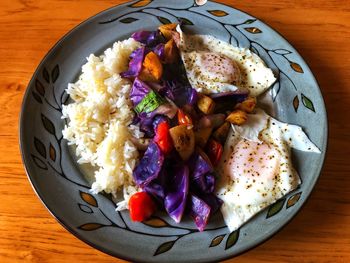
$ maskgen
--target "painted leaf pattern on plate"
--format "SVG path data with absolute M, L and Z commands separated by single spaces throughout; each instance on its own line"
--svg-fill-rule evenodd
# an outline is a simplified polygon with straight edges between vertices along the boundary
M 50 143 L 49 148 L 49 155 L 51 160 L 54 161 L 56 160 L 56 151 L 53 145 Z
M 227 12 L 220 10 L 208 10 L 209 13 L 215 16 L 220 17 L 227 16 L 228 14 Z
M 35 92 L 33 90 L 32 94 L 34 98 L 38 103 L 42 104 L 42 100 L 40 96 L 41 95 L 39 95 Z
M 258 34 L 263 32 L 258 28 L 256 27 L 246 27 L 248 28 L 243 28 L 248 32 L 254 34 Z
M 95 206 L 93 207 L 98 207 L 98 205 L 97 201 L 93 195 L 82 191 L 80 191 L 80 196 L 82 199 L 83 200 L 90 205 Z
M 219 245 L 221 243 L 225 236 L 225 234 L 221 235 L 220 235 L 213 238 L 211 242 L 210 247 L 214 247 Z
M 279 200 L 278 201 L 270 206 L 268 211 L 267 214 L 266 218 L 269 218 L 275 215 L 281 211 L 285 202 L 285 198 Z
M 302 102 L 304 106 L 314 112 L 315 112 L 315 109 L 313 104 L 311 100 L 303 94 L 301 94 Z
M 46 148 L 44 144 L 36 137 L 34 137 L 34 145 L 38 153 L 45 159 L 46 159 Z
M 78 205 L 80 210 L 85 213 L 93 213 L 93 211 L 89 206 L 82 204 L 79 203 Z
M 126 24 L 127 24 L 137 21 L 138 19 L 130 17 L 126 17 L 128 18 L 121 19 L 120 22 Z
M 51 120 L 50 120 L 43 114 L 41 114 L 41 116 L 42 122 L 44 127 L 50 134 L 55 135 L 55 127 Z
M 44 68 L 43 71 L 42 75 L 43 75 L 44 80 L 48 83 L 50 83 L 50 77 L 48 72 L 46 68 Z
M 301 196 L 302 192 L 298 192 L 300 193 L 297 193 L 292 196 L 288 199 L 286 208 L 288 209 L 289 208 L 295 205 L 299 200 Z
M 147 6 L 150 2 L 151 4 L 151 0 L 141 0 L 131 5 L 129 5 L 129 6 L 134 8 Z
M 166 242 L 160 245 L 157 249 L 154 254 L 154 256 L 164 253 L 168 251 L 172 248 L 176 241 L 168 241 L 170 242 Z
M 48 167 L 44 161 L 43 161 L 38 157 L 32 154 L 31 156 L 34 162 L 37 166 L 38 167 L 44 170 L 47 170 L 48 168 Z
M 42 83 L 37 79 L 36 78 L 35 84 L 35 88 L 38 93 L 42 96 L 46 95 L 45 94 L 45 89 Z
M 78 227 L 80 229 L 86 231 L 91 231 L 96 230 L 102 227 L 107 226 L 102 224 L 96 223 L 87 223 L 85 224 L 84 224 Z
M 193 24 L 189 19 L 181 17 L 178 17 L 179 22 L 183 25 L 193 25 Z
M 168 24 L 172 22 L 168 19 L 160 16 L 157 16 L 158 20 L 163 24 Z
M 290 61 L 290 65 L 293 70 L 299 73 L 304 73 L 304 72 L 301 66 L 297 63 Z
M 52 82 L 55 83 L 58 78 L 60 73 L 59 68 L 59 67 L 57 64 L 52 71 L 51 76 Z
M 235 245 L 238 240 L 239 234 L 239 230 L 237 230 L 232 232 L 231 232 L 228 237 L 226 241 L 225 250 L 229 249 L 230 248 Z
M 297 95 L 296 95 L 293 100 L 293 105 L 295 112 L 297 112 L 299 105 L 299 99 Z
M 153 227 L 164 227 L 169 225 L 162 219 L 157 217 L 152 217 L 154 218 L 151 218 L 143 222 L 145 225 Z

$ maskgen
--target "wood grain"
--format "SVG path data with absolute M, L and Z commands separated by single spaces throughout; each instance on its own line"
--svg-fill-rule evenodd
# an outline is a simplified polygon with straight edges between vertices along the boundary
M 329 138 L 328 153 L 322 175 L 308 203 L 290 224 L 269 241 L 236 259 L 241 262 L 350 262 L 350 168 L 349 164 L 350 148 L 350 26 L 350 2 L 346 0 L 271 1 L 237 1 L 221 0 L 253 15 L 266 22 L 288 39 L 300 52 L 312 69 L 320 85 L 327 106 L 329 121 Z M 67 32 L 82 21 L 99 12 L 114 5 L 126 1 L 114 0 L 82 0 L 1 0 L 0 5 L 0 168 L 0 262 L 121 262 L 90 247 L 67 232 L 47 211 L 33 192 L 22 165 L 18 144 L 18 118 L 23 94 L 35 69 L 48 50 Z

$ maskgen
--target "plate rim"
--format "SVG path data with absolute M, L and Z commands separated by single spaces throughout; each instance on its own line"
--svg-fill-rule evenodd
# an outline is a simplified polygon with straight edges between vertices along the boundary
M 95 249 L 111 256 L 126 260 L 135 262 L 135 258 L 123 255 L 116 251 L 112 251 L 90 241 L 77 231 L 52 211 L 45 202 L 39 188 L 27 170 L 27 165 L 28 161 L 24 155 L 23 139 L 25 131 L 23 126 L 24 107 L 30 93 L 29 89 L 34 83 L 35 77 L 51 52 L 65 41 L 65 39 L 91 20 L 106 12 L 118 7 L 131 4 L 138 1 L 127 1 L 127 2 L 112 6 L 97 13 L 85 19 L 71 29 L 66 33 L 51 47 L 40 61 L 32 75 L 31 79 L 28 83 L 24 94 L 22 100 L 18 122 L 19 144 L 21 158 L 24 168 L 26 174 L 31 186 L 43 205 L 56 220 L 58 222 L 69 232 L 77 238 Z M 323 171 L 327 154 L 329 139 L 329 121 L 326 106 L 320 86 L 308 63 L 304 59 L 296 48 L 278 31 L 263 20 L 240 9 L 230 5 L 213 0 L 207 1 L 224 6 L 241 12 L 247 15 L 255 18 L 277 34 L 278 36 L 285 41 L 296 51 L 296 55 L 300 57 L 311 74 L 310 75 L 317 85 L 317 88 L 320 94 L 320 103 L 325 115 L 324 144 L 324 150 L 321 154 L 321 164 L 317 172 L 317 176 L 311 184 L 311 189 L 305 198 L 304 202 L 298 207 L 296 209 L 295 213 L 282 225 L 267 235 L 259 241 L 253 242 L 251 246 L 234 255 L 218 256 L 216 260 L 223 260 L 237 257 L 263 244 L 276 235 L 288 225 L 301 211 L 309 201 L 312 194 L 314 193 L 315 187 L 321 176 Z M 210 262 L 212 261 L 207 260 L 206 260 L 200 262 Z M 150 261 L 144 260 L 141 262 L 152 262 Z

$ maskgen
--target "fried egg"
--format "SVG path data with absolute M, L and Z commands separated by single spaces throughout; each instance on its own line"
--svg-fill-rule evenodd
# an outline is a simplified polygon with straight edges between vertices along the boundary
M 234 91 L 238 89 L 248 89 L 251 96 L 257 96 L 265 91 L 274 83 L 276 79 L 271 69 L 267 67 L 262 59 L 257 55 L 248 49 L 235 47 L 227 43 L 212 36 L 206 35 L 188 35 L 182 32 L 178 25 L 179 38 L 177 43 L 186 71 L 187 76 L 190 83 L 197 91 L 206 94 L 216 93 L 221 92 Z
M 278 121 L 265 113 L 264 111 L 257 109 L 255 114 L 249 114 L 247 122 L 240 126 L 232 125 L 232 129 L 226 142 L 223 156 L 217 170 L 219 177 L 216 193 L 219 198 L 223 200 L 223 204 L 221 210 L 225 221 L 230 231 L 234 231 L 256 214 L 275 202 L 296 188 L 301 182 L 298 174 L 292 165 L 291 158 L 291 147 L 302 151 L 320 153 L 320 151 L 309 139 L 299 126 L 289 124 Z

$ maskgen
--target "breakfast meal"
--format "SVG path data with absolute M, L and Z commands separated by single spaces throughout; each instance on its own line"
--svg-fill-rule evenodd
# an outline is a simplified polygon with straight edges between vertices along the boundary
M 181 26 L 176 24 L 164 24 L 155 31 L 139 31 L 132 34 L 131 38 L 116 42 L 100 56 L 90 55 L 77 82 L 69 84 L 66 90 L 72 102 L 63 106 L 63 117 L 68 121 L 62 132 L 69 145 L 74 145 L 79 164 L 90 164 L 94 172 L 94 180 L 90 191 L 95 194 L 102 192 L 108 193 L 119 199 L 115 206 L 117 211 L 129 209 L 131 220 L 141 222 L 148 219 L 158 210 L 163 210 L 178 224 L 185 215 L 190 215 L 199 231 L 204 230 L 211 215 L 220 210 L 230 231 L 236 230 L 256 214 L 297 188 L 301 181 L 291 162 L 291 148 L 308 152 L 320 153 L 319 149 L 311 142 L 300 127 L 278 121 L 257 106 L 257 97 L 269 89 L 276 79 L 271 69 L 266 66 L 263 60 L 249 49 L 235 47 L 212 36 L 183 33 Z

